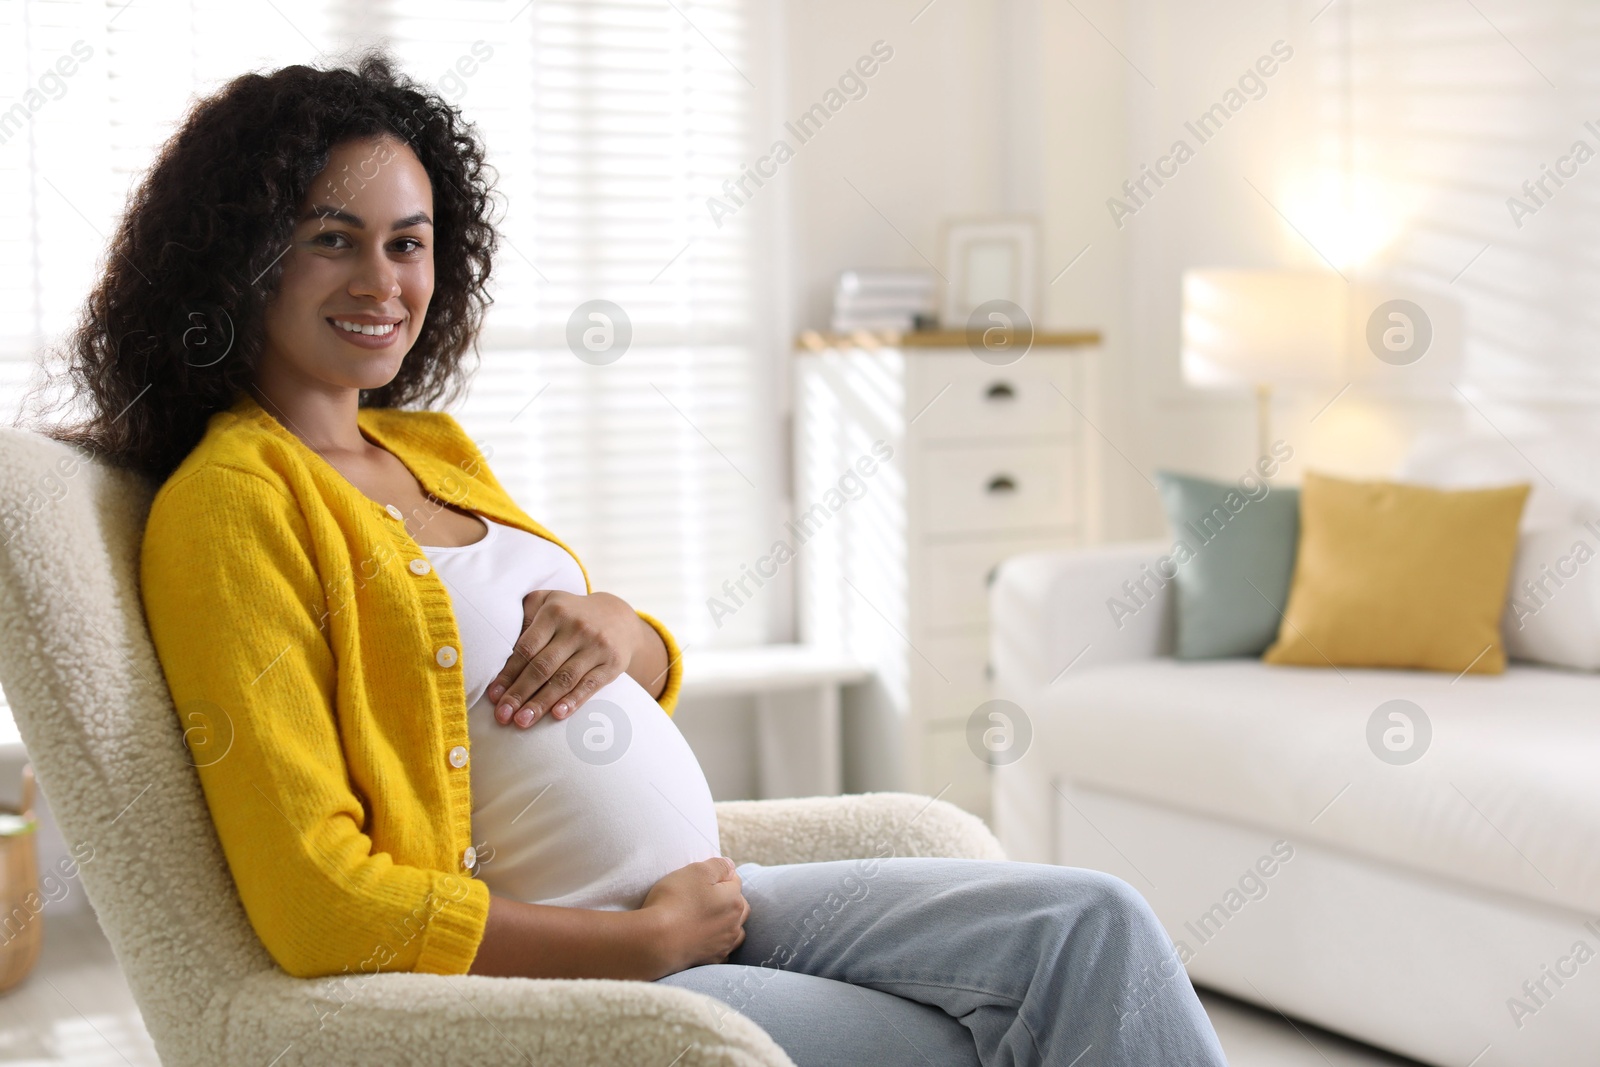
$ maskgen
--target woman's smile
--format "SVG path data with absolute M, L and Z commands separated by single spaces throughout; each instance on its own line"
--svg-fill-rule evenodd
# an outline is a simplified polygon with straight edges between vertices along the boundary
M 400 326 L 401 320 L 383 317 L 355 316 L 330 317 L 325 320 L 341 340 L 365 349 L 382 349 L 392 345 L 401 334 Z

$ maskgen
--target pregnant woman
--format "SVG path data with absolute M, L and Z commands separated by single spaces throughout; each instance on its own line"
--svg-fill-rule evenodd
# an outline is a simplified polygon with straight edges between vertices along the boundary
M 239 78 L 194 108 L 135 193 L 69 350 L 64 379 L 80 417 L 56 432 L 161 481 L 143 542 L 142 589 L 149 626 L 243 905 L 265 948 L 294 976 L 386 971 L 658 980 L 715 996 L 765 1027 L 798 1064 L 1222 1065 L 1222 1053 L 1169 940 L 1136 892 L 1102 873 L 1034 864 L 915 858 L 765 867 L 722 859 L 712 799 L 700 767 L 671 720 L 683 669 L 671 634 L 615 596 L 593 590 L 574 552 L 515 505 L 458 423 L 431 408 L 457 391 L 482 318 L 495 239 L 481 144 L 457 112 L 374 55 L 347 69 L 292 68 Z

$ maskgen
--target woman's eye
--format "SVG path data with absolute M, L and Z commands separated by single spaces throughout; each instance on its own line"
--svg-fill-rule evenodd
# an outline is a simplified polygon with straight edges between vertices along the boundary
M 316 235 L 311 239 L 312 243 L 324 248 L 338 248 L 353 247 L 345 234 L 338 232 L 324 232 Z M 419 239 L 412 237 L 406 237 L 398 240 L 394 243 L 395 250 L 405 254 L 414 254 L 422 250 L 424 246 Z

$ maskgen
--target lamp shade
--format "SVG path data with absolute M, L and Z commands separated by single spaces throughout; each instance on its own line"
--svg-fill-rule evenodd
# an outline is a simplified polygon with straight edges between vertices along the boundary
M 1316 271 L 1207 269 L 1186 271 L 1183 277 L 1182 336 L 1182 369 L 1185 382 L 1200 388 L 1318 385 L 1339 379 L 1344 361 L 1347 326 L 1347 284 L 1338 276 Z

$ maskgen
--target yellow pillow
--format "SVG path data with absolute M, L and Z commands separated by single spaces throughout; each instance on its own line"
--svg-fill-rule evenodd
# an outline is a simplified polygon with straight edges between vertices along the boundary
M 1517 545 L 1519 521 L 1529 484 L 1477 490 L 1449 491 L 1386 482 L 1352 482 L 1309 473 L 1301 490 L 1299 546 L 1284 618 L 1276 641 L 1262 656 L 1268 663 L 1318 666 L 1417 668 L 1452 672 L 1497 673 L 1504 671 L 1505 655 L 1499 628 Z

